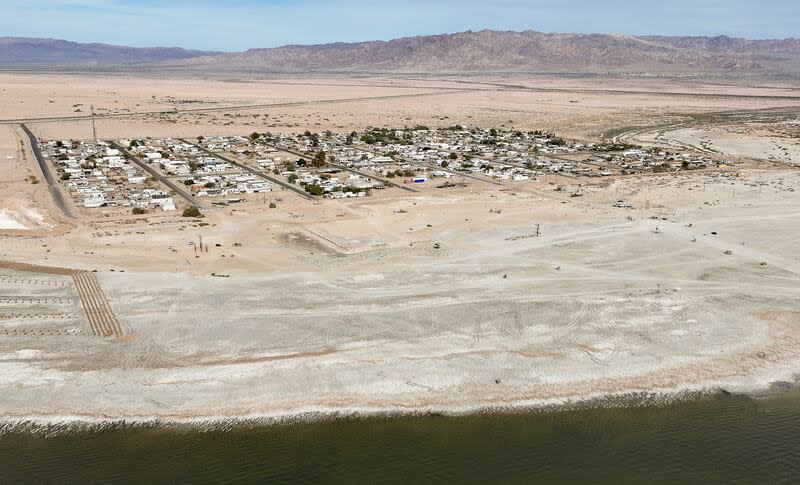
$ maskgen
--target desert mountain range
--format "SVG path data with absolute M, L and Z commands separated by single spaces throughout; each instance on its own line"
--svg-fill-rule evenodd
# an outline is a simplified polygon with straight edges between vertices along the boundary
M 213 55 L 213 52 L 188 50 L 179 48 L 160 47 L 148 48 L 138 48 L 92 43 L 80 43 L 63 40 L 35 38 L 11 37 L 0 37 L 0 65 L 15 66 L 99 66 L 138 64 L 176 60 Z
M 0 65 L 24 64 L 29 65 L 144 65 L 159 67 L 211 70 L 311 71 L 377 71 L 442 72 L 510 71 L 571 72 L 623 71 L 640 72 L 654 71 L 689 72 L 780 72 L 797 73 L 800 69 L 800 39 L 754 40 L 726 37 L 680 37 L 597 34 L 556 34 L 527 31 L 522 32 L 485 30 L 450 34 L 408 37 L 391 40 L 315 45 L 290 45 L 274 48 L 261 48 L 231 53 L 193 51 L 176 48 L 135 48 L 94 44 L 84 44 L 48 39 L 0 38 Z

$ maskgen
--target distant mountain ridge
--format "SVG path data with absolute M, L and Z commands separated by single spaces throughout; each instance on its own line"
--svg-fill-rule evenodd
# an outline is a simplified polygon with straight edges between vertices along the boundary
M 340 71 L 429 72 L 645 72 L 759 72 L 800 73 L 800 39 L 753 40 L 723 36 L 714 37 L 644 36 L 602 34 L 570 34 L 482 30 L 484 31 L 399 38 L 394 40 L 314 45 L 290 45 L 274 48 L 260 48 L 234 53 L 207 52 L 174 48 L 136 48 L 98 44 L 83 44 L 61 40 L 0 37 L 0 65 L 122 66 L 127 65 L 195 70 L 243 70 L 285 72 Z
M 12 37 L 0 37 L 0 65 L 27 66 L 95 66 L 126 65 L 181 60 L 201 56 L 210 57 L 218 53 L 209 51 L 200 51 L 166 47 L 139 48 L 92 43 L 88 44 L 55 39 Z
M 754 40 L 725 37 L 674 37 L 595 34 L 554 34 L 531 31 L 518 32 L 485 30 L 478 32 L 468 31 L 454 34 L 408 37 L 393 40 L 301 46 L 294 45 L 189 59 L 176 64 L 189 67 L 257 69 L 284 71 L 331 70 L 463 72 L 518 71 L 649 71 L 653 70 L 676 71 L 800 71 L 800 39 Z

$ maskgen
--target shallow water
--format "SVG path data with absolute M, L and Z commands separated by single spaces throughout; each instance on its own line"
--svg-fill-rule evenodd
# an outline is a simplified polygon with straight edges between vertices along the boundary
M 796 483 L 800 478 L 800 393 L 793 392 L 762 399 L 723 395 L 662 407 L 589 409 L 544 413 L 447 417 L 384 418 L 257 427 L 222 431 L 140 428 L 86 431 L 50 436 L 17 431 L 0 437 L 0 483 L 78 482 L 83 483 L 194 483 L 227 481 L 257 483 L 403 483 L 426 482 L 467 483 Z

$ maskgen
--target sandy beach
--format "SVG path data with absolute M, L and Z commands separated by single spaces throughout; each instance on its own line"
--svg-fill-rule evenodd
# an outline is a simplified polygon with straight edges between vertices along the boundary
M 28 177 L 42 177 L 13 123 L 2 125 L 0 231 L 0 260 L 85 271 L 94 274 L 122 328 L 121 338 L 97 338 L 86 322 L 73 276 L 0 268 L 0 411 L 4 420 L 70 421 L 183 421 L 370 413 L 465 412 L 483 409 L 538 407 L 637 394 L 674 396 L 689 392 L 757 392 L 780 382 L 793 382 L 800 365 L 800 264 L 795 241 L 800 225 L 800 174 L 792 167 L 797 151 L 780 160 L 768 160 L 716 136 L 712 149 L 741 163 L 728 170 L 582 180 L 582 197 L 570 197 L 550 183 L 510 183 L 504 187 L 476 182 L 464 188 L 384 194 L 357 200 L 311 202 L 286 191 L 274 191 L 278 209 L 267 209 L 265 200 L 209 210 L 201 221 L 165 215 L 130 218 L 96 216 L 68 222 L 54 209 L 45 187 Z M 247 133 L 254 131 L 348 130 L 371 125 L 475 123 L 551 129 L 588 140 L 613 129 L 642 143 L 659 143 L 645 123 L 631 130 L 646 112 L 660 113 L 665 127 L 681 112 L 745 111 L 789 105 L 786 87 L 702 86 L 698 97 L 679 95 L 686 87 L 656 80 L 602 86 L 591 80 L 527 79 L 531 87 L 559 91 L 498 90 L 476 82 L 465 87 L 446 79 L 308 79 L 304 84 L 275 80 L 167 80 L 152 86 L 146 77 L 92 78 L 78 85 L 67 75 L 42 75 L 36 84 L 23 74 L 3 73 L 5 109 L 12 98 L 25 101 L 3 117 L 70 116 L 76 103 L 141 111 L 172 106 L 167 96 L 226 105 L 312 100 L 311 106 L 258 110 L 261 116 L 224 121 L 227 111 L 98 119 L 103 137 Z M 86 138 L 87 121 L 28 122 L 36 134 L 47 139 Z M 428 97 L 312 104 L 330 99 L 427 93 L 445 91 Z M 42 215 L 38 224 L 23 224 L 10 215 L 25 208 Z M 762 140 L 775 134 L 759 131 L 740 135 Z M 44 91 L 55 92 L 59 103 L 49 103 Z M 634 207 L 612 207 L 622 197 Z M 682 131 L 676 142 L 694 144 Z M 200 238 L 208 251 L 195 251 Z

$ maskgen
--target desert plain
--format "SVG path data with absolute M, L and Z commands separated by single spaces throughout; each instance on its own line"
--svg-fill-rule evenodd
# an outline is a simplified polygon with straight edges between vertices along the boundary
M 538 407 L 638 395 L 667 397 L 697 392 L 758 392 L 793 382 L 800 367 L 800 263 L 795 244 L 800 227 L 800 85 L 793 79 L 560 75 L 475 76 L 186 74 L 169 72 L 115 73 L 5 71 L 0 74 L 0 267 L 0 413 L 9 421 L 193 421 L 395 412 L 461 412 Z M 410 194 L 391 190 L 361 199 L 308 201 L 280 188 L 270 194 L 278 207 L 269 209 L 267 199 L 207 210 L 201 221 L 166 213 L 133 217 L 79 211 L 76 219 L 66 218 L 55 206 L 20 123 L 42 139 L 91 139 L 90 105 L 95 107 L 97 133 L 104 139 L 248 134 L 252 132 L 361 131 L 367 127 L 470 126 L 552 131 L 569 139 L 593 141 L 608 139 L 712 155 L 728 161 L 723 169 L 574 180 L 547 179 L 498 185 L 474 180 L 463 187 Z M 107 338 L 93 334 L 74 275 L 32 271 L 20 263 L 92 273 L 114 313 L 119 331 Z M 556 189 L 563 184 L 581 187 L 581 198 Z M 613 207 L 622 198 L 633 207 Z M 208 251 L 196 252 L 201 238 Z

